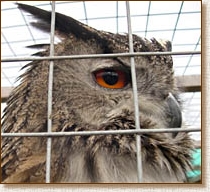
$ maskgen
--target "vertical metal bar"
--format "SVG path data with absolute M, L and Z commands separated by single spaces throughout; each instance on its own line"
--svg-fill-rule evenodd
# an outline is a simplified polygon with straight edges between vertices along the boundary
M 145 31 L 145 38 L 147 35 L 148 30 L 149 18 L 151 5 L 151 1 L 149 1 L 148 9 L 147 16 L 146 26 Z
M 119 33 L 119 3 L 120 2 L 116 1 L 116 33 Z
M 130 57 L 131 69 L 132 82 L 134 99 L 135 117 L 135 125 L 136 129 L 140 129 L 139 109 L 138 100 L 137 83 L 136 79 L 136 75 L 135 66 L 134 57 Z M 137 164 L 138 182 L 142 182 L 142 165 L 141 148 L 141 139 L 140 135 L 136 135 L 136 146 Z M 131 25 L 131 19 L 129 2 L 127 1 L 126 1 L 127 19 L 128 26 L 129 44 L 129 53 L 133 53 L 133 41 Z
M 88 25 L 87 11 L 85 1 L 83 1 L 83 5 L 85 17 L 86 24 Z
M 52 131 L 52 121 L 51 117 L 52 111 L 52 98 L 53 80 L 53 72 L 54 62 L 52 61 L 50 61 L 49 68 L 48 86 L 48 111 L 47 115 L 48 115 L 47 127 L 47 131 L 50 132 Z M 47 144 L 46 161 L 46 183 L 50 183 L 50 178 L 51 156 L 51 148 L 52 140 L 51 138 L 47 138 Z M 55 3 L 53 0 L 52 5 L 51 23 L 51 29 L 50 46 L 50 56 L 53 56 L 54 54 L 54 40 L 55 22 Z
M 189 59 L 186 66 L 185 67 L 184 72 L 181 74 L 184 76 L 187 69 L 188 69 L 192 59 L 194 56 L 194 54 L 192 54 Z M 195 46 L 194 51 L 196 51 L 196 50 L 201 38 L 201 35 L 198 40 L 196 45 Z
M 184 2 L 185 1 L 182 1 L 179 12 L 177 18 L 176 22 L 172 36 L 171 42 L 173 42 L 175 35 L 177 27 L 180 17 L 181 13 L 182 15 L 182 10 Z

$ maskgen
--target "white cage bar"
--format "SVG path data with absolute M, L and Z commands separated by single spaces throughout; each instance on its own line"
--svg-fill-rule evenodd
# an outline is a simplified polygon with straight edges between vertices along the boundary
M 47 118 L 48 116 L 47 123 L 47 129 L 48 133 L 51 133 L 52 131 L 52 120 L 51 115 L 52 117 L 52 111 L 53 85 L 53 75 L 54 61 L 51 60 L 50 62 L 49 69 L 48 88 L 48 105 Z M 47 140 L 46 160 L 46 183 L 50 183 L 50 176 L 51 170 L 50 172 L 51 166 L 51 152 L 52 138 L 48 137 Z M 54 43 L 55 25 L 55 3 L 53 0 L 52 5 L 51 21 L 51 25 L 50 44 L 50 56 L 53 56 L 54 54 Z
M 138 97 L 137 86 L 136 73 L 134 57 L 130 57 L 131 72 L 132 82 L 133 93 L 134 97 L 135 119 L 135 127 L 138 131 L 140 128 L 139 109 Z M 141 148 L 141 136 L 137 134 L 136 137 L 136 150 L 137 166 L 138 182 L 142 182 L 142 167 Z M 131 22 L 131 18 L 129 2 L 127 0 L 126 4 L 127 18 L 128 31 L 129 43 L 129 53 L 133 53 L 134 51 L 133 42 L 132 29 Z

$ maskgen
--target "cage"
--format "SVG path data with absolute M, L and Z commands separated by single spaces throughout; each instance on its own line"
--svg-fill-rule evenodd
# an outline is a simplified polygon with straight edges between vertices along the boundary
M 172 2 L 158 1 L 130 2 L 126 13 L 126 2 L 120 1 L 114 2 L 93 2 L 59 1 L 55 3 L 56 11 L 72 17 L 94 28 L 114 33 L 128 33 L 129 22 L 131 22 L 130 30 L 135 34 L 142 37 L 150 38 L 154 37 L 158 39 L 166 39 L 172 41 L 172 49 L 175 54 L 173 56 L 175 75 L 182 91 L 181 98 L 183 102 L 183 115 L 186 125 L 190 128 L 200 129 L 201 125 L 201 58 L 200 54 L 201 46 L 201 1 L 180 1 Z M 14 2 L 2 2 L 2 58 L 2 71 L 1 75 L 2 85 L 2 111 L 4 107 L 6 99 L 12 88 L 18 85 L 17 77 L 24 71 L 19 69 L 24 66 L 29 61 L 28 57 L 36 51 L 25 47 L 29 45 L 38 44 L 49 43 L 50 39 L 50 34 L 42 33 L 29 24 L 33 19 L 30 15 L 18 9 Z M 52 10 L 52 3 L 45 1 L 43 2 L 35 1 L 33 2 L 25 2 L 26 4 L 33 5 L 46 10 Z M 48 162 L 46 174 L 46 182 L 50 182 L 50 150 L 48 150 Z M 201 136 L 200 132 L 196 132 L 192 130 L 192 136 L 200 146 Z M 141 159 L 138 160 L 139 180 L 141 183 Z M 5 133 L 1 133 L 3 137 L 10 136 Z M 60 42 L 59 38 L 55 38 L 55 43 Z M 103 134 L 116 134 L 112 131 Z M 87 133 L 86 134 L 98 134 L 97 132 Z M 50 140 L 47 147 L 50 148 Z M 140 136 L 137 140 L 139 143 Z

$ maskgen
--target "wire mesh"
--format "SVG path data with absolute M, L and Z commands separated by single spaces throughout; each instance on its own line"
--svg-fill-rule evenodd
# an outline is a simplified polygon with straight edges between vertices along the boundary
M 141 182 L 142 178 L 141 150 L 140 134 L 144 133 L 155 132 L 176 132 L 180 131 L 191 132 L 199 132 L 201 128 L 187 128 L 183 130 L 179 128 L 175 128 L 171 129 L 167 128 L 148 130 L 140 129 L 138 102 L 138 98 L 137 87 L 135 77 L 135 69 L 134 56 L 141 55 L 167 55 L 190 55 L 188 62 L 184 69 L 183 76 L 189 66 L 194 55 L 202 53 L 196 49 L 200 43 L 200 37 L 193 51 L 183 51 L 158 53 L 157 52 L 151 53 L 134 53 L 133 50 L 132 39 L 131 16 L 129 8 L 129 3 L 126 1 L 127 17 L 128 24 L 129 44 L 130 49 L 129 53 L 112 54 L 108 54 L 104 55 L 103 54 L 91 55 L 85 55 L 57 56 L 53 56 L 54 34 L 54 30 L 51 30 L 51 39 L 52 37 L 51 46 L 51 52 L 49 57 L 36 58 L 32 57 L 17 57 L 12 47 L 8 46 L 10 50 L 16 58 L 8 58 L 8 56 L 3 58 L 1 62 L 25 61 L 40 60 L 50 60 L 51 71 L 49 74 L 49 79 L 48 112 L 48 133 L 2 133 L 2 137 L 6 137 L 21 136 L 19 137 L 29 136 L 48 137 L 46 160 L 46 183 L 50 183 L 50 171 L 51 141 L 51 137 L 58 136 L 70 136 L 81 135 L 118 134 L 133 134 L 137 133 L 136 140 L 137 146 L 137 159 L 138 181 Z M 60 59 L 79 59 L 94 58 L 113 57 L 116 56 L 121 56 L 130 57 L 132 71 L 134 100 L 135 112 L 135 116 L 136 130 L 105 131 L 93 131 L 89 132 L 87 131 L 79 132 L 75 133 L 69 132 L 62 133 L 58 132 L 57 133 L 51 132 L 52 121 L 50 117 L 52 110 L 52 89 L 53 67 L 53 60 Z M 151 1 L 148 5 L 148 10 L 146 23 L 145 36 L 149 33 L 156 31 L 149 28 L 149 19 L 152 14 L 150 14 L 151 8 Z M 173 30 L 172 40 L 174 40 L 175 35 L 183 6 L 183 1 L 179 8 L 178 16 L 176 21 L 175 30 Z M 88 24 L 87 10 L 87 6 L 85 2 L 83 2 L 84 12 L 85 17 L 84 19 Z M 55 15 L 55 5 L 53 1 L 52 6 L 52 17 L 53 19 Z M 120 19 L 118 5 L 119 7 L 118 1 L 116 4 L 117 19 Z M 6 43 L 10 45 L 8 41 L 6 37 L 2 34 Z M 52 18 L 52 27 L 53 28 L 55 22 Z M 116 25 L 117 33 L 119 30 L 119 25 Z M 10 43 L 16 43 L 19 41 L 11 41 Z M 26 41 L 31 42 L 31 39 Z M 168 15 L 170 13 L 163 13 Z M 152 15 L 158 15 L 157 13 Z M 36 41 L 34 37 L 33 41 Z M 170 31 L 166 29 L 165 31 Z M 30 28 L 27 29 L 30 31 Z M 159 30 L 162 32 L 163 30 Z

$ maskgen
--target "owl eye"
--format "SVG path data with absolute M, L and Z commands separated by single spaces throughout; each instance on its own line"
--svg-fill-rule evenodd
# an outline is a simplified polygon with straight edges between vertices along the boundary
M 121 70 L 109 69 L 102 69 L 95 72 L 94 73 L 95 79 L 97 83 L 98 84 L 103 87 L 106 88 L 115 89 L 119 89 L 125 87 L 128 83 L 128 77 L 127 73 Z

